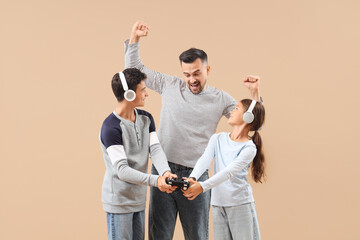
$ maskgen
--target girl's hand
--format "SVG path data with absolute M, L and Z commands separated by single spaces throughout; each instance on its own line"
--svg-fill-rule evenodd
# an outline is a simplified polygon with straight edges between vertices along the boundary
M 185 193 L 183 195 L 189 199 L 187 200 L 194 200 L 197 196 L 203 192 L 203 189 L 199 182 L 196 181 L 192 178 L 182 178 L 186 180 L 190 183 L 190 187 L 185 191 L 181 190 Z
M 249 89 L 251 94 L 251 98 L 255 100 L 260 102 L 260 77 L 252 75 L 248 75 L 243 81 L 244 85 Z

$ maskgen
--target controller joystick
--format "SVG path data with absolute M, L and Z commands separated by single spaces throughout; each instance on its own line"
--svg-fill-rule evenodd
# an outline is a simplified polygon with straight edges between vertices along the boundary
M 190 185 L 191 184 L 187 181 L 183 179 L 180 179 L 166 178 L 166 183 L 172 186 L 177 186 L 181 188 L 182 190 L 186 191 Z

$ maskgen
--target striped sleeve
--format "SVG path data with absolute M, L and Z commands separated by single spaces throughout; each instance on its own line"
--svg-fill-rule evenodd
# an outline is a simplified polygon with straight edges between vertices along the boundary
M 105 146 L 109 156 L 112 164 L 114 164 L 118 161 L 122 159 L 127 159 L 123 144 L 122 137 L 122 131 L 120 127 L 118 128 L 111 127 L 104 124 L 101 130 L 101 140 L 104 146 Z
M 152 161 L 159 174 L 162 175 L 166 172 L 171 170 L 170 169 L 166 156 L 162 148 L 157 135 L 156 130 L 154 119 L 150 113 L 146 112 L 147 116 L 150 120 L 149 129 L 150 136 L 149 143 L 150 153 Z
M 150 142 L 149 146 L 151 146 L 155 144 L 160 143 L 156 132 L 156 129 L 154 120 L 151 114 L 149 114 L 150 122 L 149 128 L 150 138 Z

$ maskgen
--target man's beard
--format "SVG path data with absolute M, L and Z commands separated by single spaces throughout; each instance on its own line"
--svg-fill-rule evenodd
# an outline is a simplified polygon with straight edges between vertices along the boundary
M 196 95 L 201 93 L 203 90 L 206 84 L 207 80 L 206 79 L 203 85 L 201 85 L 200 81 L 199 83 L 200 87 L 198 92 L 196 92 L 196 93 L 192 91 L 190 82 L 188 85 L 189 90 L 194 94 Z

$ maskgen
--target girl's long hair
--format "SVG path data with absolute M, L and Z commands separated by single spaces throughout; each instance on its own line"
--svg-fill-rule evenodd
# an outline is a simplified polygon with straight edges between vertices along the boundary
M 247 125 L 251 128 L 249 130 L 254 132 L 253 136 L 251 138 L 255 145 L 256 145 L 257 151 L 252 163 L 251 170 L 254 181 L 262 183 L 262 178 L 264 181 L 265 177 L 265 158 L 262 147 L 262 140 L 260 135 L 258 131 L 263 126 L 265 118 L 265 109 L 262 103 L 258 102 L 257 102 L 252 112 L 254 116 L 254 119 L 252 123 L 251 123 Z M 247 110 L 251 104 L 252 100 L 248 99 L 242 99 L 241 102 L 245 110 Z

